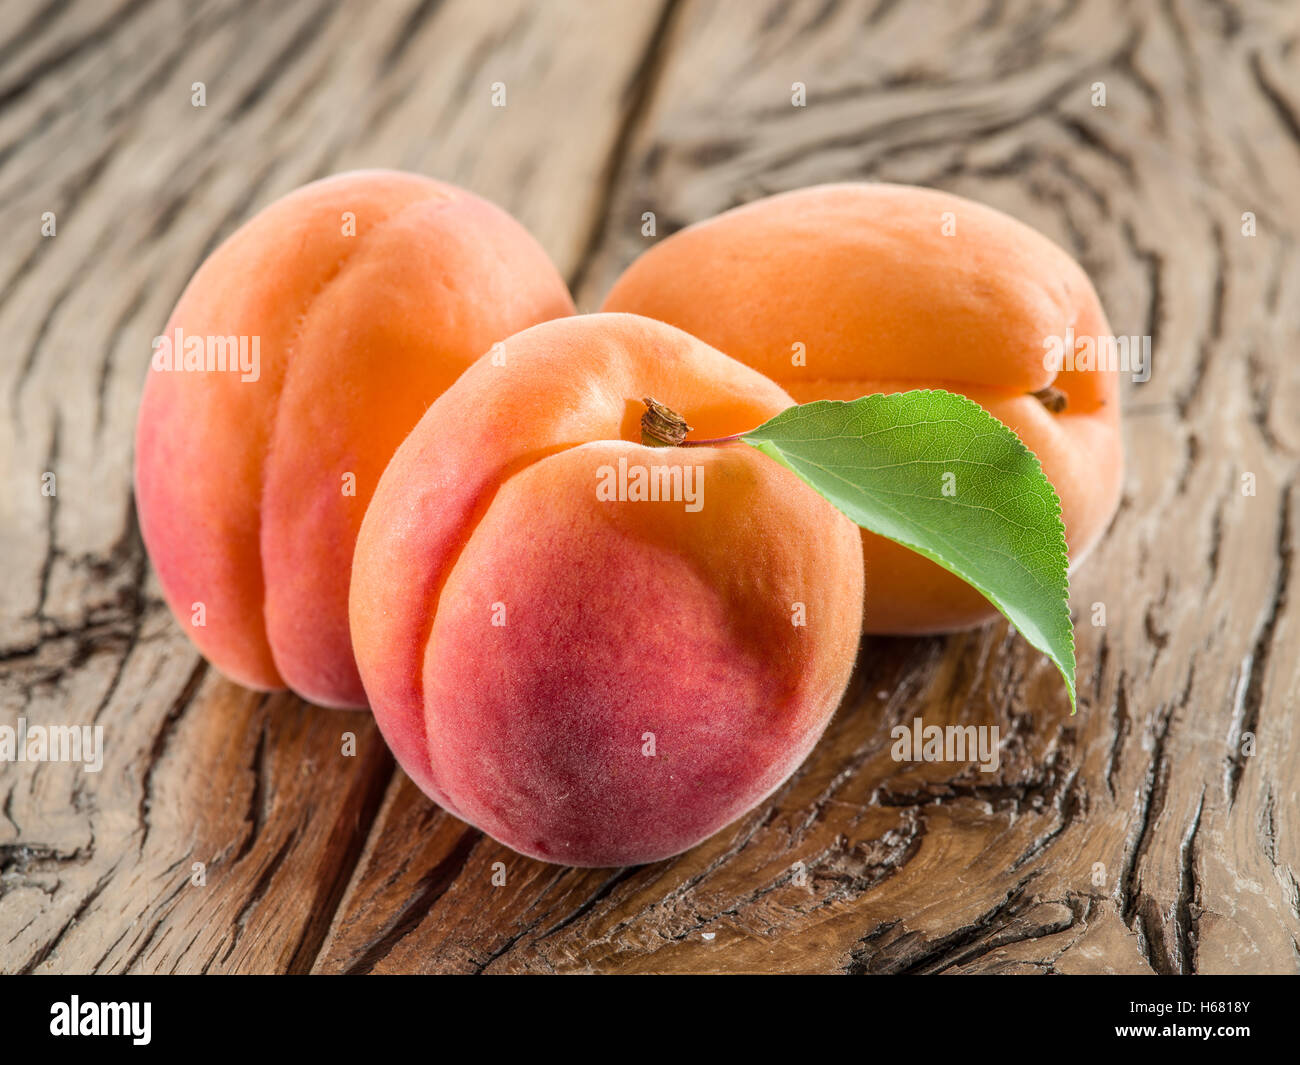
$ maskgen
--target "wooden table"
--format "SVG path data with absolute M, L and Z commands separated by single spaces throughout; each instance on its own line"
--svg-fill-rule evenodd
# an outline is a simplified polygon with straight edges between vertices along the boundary
M 1295 720 L 1300 679 L 1300 365 L 1300 5 L 1244 2 L 838 3 L 583 2 L 183 3 L 163 0 L 30 1 L 0 7 L 0 463 L 1 467 L 0 720 L 103 725 L 107 760 L 98 775 L 69 764 L 0 764 L 0 971 L 15 972 L 1149 972 L 1296 971 L 1300 966 L 1300 724 Z M 1038 227 L 1079 257 L 1095 280 L 1117 333 L 1153 337 L 1154 375 L 1126 388 L 1127 488 L 1110 533 L 1073 579 L 1081 706 L 1072 719 L 1054 669 L 1004 624 L 945 639 L 866 639 L 848 696 L 814 755 L 770 801 L 682 857 L 639 869 L 571 870 L 523 859 L 434 807 L 396 769 L 369 717 L 242 690 L 204 665 L 164 607 L 139 537 L 131 489 L 132 426 L 154 335 L 204 254 L 261 206 L 309 179 L 358 166 L 405 167 L 458 182 L 512 210 L 544 243 L 588 310 L 642 248 L 642 212 L 655 212 L 659 235 L 770 191 L 856 177 L 934 185 L 995 205 Z M 994 779 L 959 765 L 894 763 L 889 729 L 918 715 L 930 723 L 999 724 L 1008 743 Z M 792 83 L 807 84 L 807 107 L 791 106 Z M 491 106 L 492 83 L 507 85 L 507 107 Z

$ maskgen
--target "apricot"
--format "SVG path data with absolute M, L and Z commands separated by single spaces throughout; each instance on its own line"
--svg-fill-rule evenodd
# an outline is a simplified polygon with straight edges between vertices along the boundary
M 1070 256 L 1038 232 L 994 209 L 939 191 L 886 184 L 846 184 L 814 187 L 763 199 L 685 229 L 645 252 L 617 279 L 602 309 L 638 313 L 675 325 L 776 380 L 799 402 L 935 387 L 966 394 L 1014 430 L 1039 459 L 1060 498 L 1072 563 L 1077 564 L 1103 532 L 1119 502 L 1122 470 L 1117 369 L 1050 368 L 1048 338 L 1108 337 L 1110 329 L 1089 278 Z M 884 538 L 862 532 L 866 578 L 865 632 L 924 635 L 971 627 L 997 615 L 993 607 L 974 589 L 934 563 Z
M 781 387 L 676 328 L 631 315 L 593 315 L 551 321 L 523 331 L 474 365 L 430 408 L 395 454 L 376 490 L 359 533 L 351 584 L 351 623 L 357 662 L 378 724 L 404 770 L 434 801 L 518 851 L 546 861 L 587 867 L 649 862 L 679 853 L 727 824 L 777 788 L 812 748 L 843 694 L 856 655 L 863 598 L 858 528 L 787 469 L 746 445 L 653 447 L 638 442 L 643 397 L 652 396 L 686 419 L 701 439 L 725 436 L 760 423 L 792 403 Z
M 309 184 L 269 205 L 209 255 L 184 291 L 155 350 L 137 422 L 135 482 L 142 534 L 169 606 L 202 653 L 228 677 L 254 689 L 291 688 L 319 704 L 362 707 L 364 693 L 351 650 L 346 602 L 352 551 L 366 505 L 389 457 L 434 399 L 494 343 L 531 324 L 574 312 L 566 286 L 539 245 L 506 212 L 460 189 L 413 174 L 363 170 Z

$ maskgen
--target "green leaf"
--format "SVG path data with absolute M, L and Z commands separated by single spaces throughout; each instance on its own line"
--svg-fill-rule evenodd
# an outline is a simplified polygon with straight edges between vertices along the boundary
M 1059 499 L 1035 456 L 1010 429 L 969 398 L 941 390 L 919 390 L 889 395 L 872 395 L 850 402 L 816 401 L 788 409 L 740 438 L 789 468 L 862 527 L 919 552 L 968 582 L 995 605 L 1031 644 L 1049 656 L 1064 676 L 1073 712 L 1075 705 L 1075 658 L 1068 602 L 1068 559 Z

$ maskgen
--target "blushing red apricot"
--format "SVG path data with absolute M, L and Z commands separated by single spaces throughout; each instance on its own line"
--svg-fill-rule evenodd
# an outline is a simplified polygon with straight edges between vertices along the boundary
M 1013 429 L 1037 456 L 1060 498 L 1071 558 L 1076 565 L 1102 534 L 1119 502 L 1122 474 L 1118 372 L 1108 370 L 1051 370 L 1046 363 L 1048 337 L 1106 337 L 1111 330 L 1088 277 L 1073 259 L 1044 236 L 999 211 L 935 190 L 884 184 L 843 184 L 809 188 L 759 200 L 683 230 L 654 246 L 632 263 L 610 291 L 602 309 L 643 314 L 677 326 L 776 380 L 799 402 L 939 387 L 968 395 Z M 933 634 L 967 627 L 997 616 L 993 607 L 974 589 L 931 561 L 873 533 L 862 532 L 866 573 L 865 631 L 872 633 Z
M 725 436 L 758 424 L 791 404 L 781 387 L 675 328 L 632 315 L 596 315 L 548 321 L 508 339 L 498 357 L 480 359 L 430 408 L 395 454 L 375 492 L 358 537 L 351 587 L 351 623 L 358 664 L 377 722 L 403 768 L 425 792 L 453 813 L 524 854 L 568 865 L 597 866 L 649 862 L 681 852 L 725 825 L 778 787 L 813 747 L 841 697 L 856 655 L 863 595 L 858 528 L 791 472 L 747 445 L 648 448 L 638 441 L 643 396 L 652 396 L 685 417 L 700 439 Z M 684 487 L 647 501 L 612 487 L 611 471 L 678 467 Z M 693 505 L 685 478 L 698 486 Z
M 361 707 L 365 696 L 352 654 L 347 617 L 347 591 L 356 532 L 378 477 L 400 441 L 438 395 L 492 344 L 529 325 L 574 311 L 566 287 L 540 246 L 506 212 L 460 189 L 416 175 L 362 170 L 311 183 L 268 206 L 211 253 L 187 286 L 162 336 L 167 340 L 243 338 L 249 368 L 256 337 L 257 371 L 151 369 L 145 389 L 136 436 L 136 497 L 143 536 L 170 608 L 204 655 L 228 677 L 255 689 L 291 688 L 317 703 Z M 170 364 L 166 345 L 155 351 L 156 368 Z

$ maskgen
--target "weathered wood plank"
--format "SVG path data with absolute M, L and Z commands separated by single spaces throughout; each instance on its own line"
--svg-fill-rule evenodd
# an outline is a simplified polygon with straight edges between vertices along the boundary
M 120 3 L 6 4 L 0 10 L 0 224 L 8 235 L 0 254 L 0 389 L 4 580 L 0 584 L 0 723 L 103 724 L 106 758 L 98 775 L 67 765 L 0 767 L 0 971 L 284 971 L 310 968 L 392 775 L 392 763 L 368 715 L 323 712 L 284 695 L 263 699 L 225 682 L 203 666 L 163 609 L 136 528 L 131 492 L 133 422 L 153 337 L 202 256 L 259 207 L 301 183 L 334 171 L 364 166 L 406 167 L 463 183 L 517 213 L 569 273 L 577 267 L 598 214 L 600 176 L 610 163 L 658 13 L 516 3 L 214 4 L 124 0 Z M 491 105 L 494 81 L 506 84 L 506 108 Z M 192 107 L 193 84 L 205 82 L 206 107 Z M 356 733 L 355 757 L 342 754 L 344 731 Z M 57 475 L 55 496 L 40 493 L 45 472 Z M 56 236 L 40 233 L 46 211 L 57 217 Z M 191 883 L 194 862 L 205 863 L 205 885 Z
M 189 5 L 125 1 L 0 10 L 0 354 L 2 551 L 10 570 L 0 588 L 0 719 L 105 725 L 106 768 L 0 766 L 0 971 L 410 971 L 1191 972 L 1300 969 L 1300 741 L 1293 718 L 1300 687 L 1295 551 L 1300 534 L 1300 380 L 1290 355 L 1300 339 L 1300 216 L 1290 194 L 1300 155 L 1300 14 L 1282 5 L 1069 3 L 1025 4 L 762 3 L 582 4 Z M 765 193 L 822 181 L 860 178 L 933 184 L 1009 210 L 1072 249 L 1094 277 L 1117 332 L 1154 337 L 1154 377 L 1126 390 L 1126 497 L 1111 532 L 1075 579 L 1081 711 L 1069 718 L 1053 669 L 1004 626 L 942 640 L 868 639 L 844 707 L 807 763 L 769 802 L 686 855 L 638 870 L 565 870 L 522 859 L 429 804 L 391 764 L 368 718 L 245 693 L 204 669 L 162 608 L 139 543 L 130 498 L 130 434 L 150 339 L 205 251 L 261 205 L 307 179 L 357 165 L 405 166 L 464 183 L 515 211 L 553 253 L 588 309 L 640 249 L 643 211 L 655 211 L 659 234 Z M 889 729 L 920 715 L 928 724 L 999 724 L 1006 742 L 997 774 L 892 761 Z M 506 82 L 507 109 L 490 108 L 491 82 Z M 58 237 L 39 236 L 45 210 L 57 212 Z M 196 80 L 207 82 L 208 108 L 189 105 Z M 790 106 L 794 81 L 807 83 L 807 108 Z M 58 496 L 39 494 L 45 471 L 57 472 Z M 1244 211 L 1256 213 L 1258 236 L 1241 235 Z M 342 754 L 342 732 L 356 732 L 356 757 Z
M 1003 626 L 947 640 L 866 640 L 854 686 L 827 736 L 795 778 L 762 808 L 682 858 L 642 869 L 556 876 L 485 841 L 459 838 L 458 867 L 442 864 L 439 884 L 411 912 L 412 885 L 387 883 L 392 849 L 373 839 L 319 963 L 323 970 L 543 971 L 1166 972 L 1300 969 L 1295 706 L 1300 687 L 1295 581 L 1300 380 L 1288 358 L 1300 333 L 1296 296 L 1300 215 L 1284 190 L 1299 161 L 1296 13 L 1260 5 L 774 4 L 683 3 L 675 10 L 611 192 L 606 225 L 579 278 L 578 305 L 593 308 L 621 268 L 646 246 L 641 214 L 654 211 L 660 235 L 759 195 L 827 180 L 872 179 L 933 184 L 998 206 L 1038 227 L 1078 255 L 1095 278 L 1117 332 L 1153 337 L 1154 377 L 1126 389 L 1129 472 L 1123 506 L 1107 539 L 1073 580 L 1080 663 L 1080 714 L 1071 720 L 1048 665 Z M 927 724 L 998 724 L 1008 741 L 994 779 L 956 766 L 899 766 L 889 758 L 890 727 L 921 715 Z M 402 781 L 375 826 L 380 841 L 410 832 Z M 807 83 L 807 108 L 791 107 L 793 82 Z M 507 886 L 491 888 L 491 862 L 505 862 Z M 1242 236 L 1242 212 L 1257 213 L 1258 236 Z M 1106 107 L 1091 105 L 1094 82 L 1106 82 Z M 1242 495 L 1242 474 L 1255 474 L 1257 494 Z M 1106 626 L 1092 625 L 1093 604 L 1105 604 Z M 1256 735 L 1256 753 L 1241 754 L 1245 732 Z

